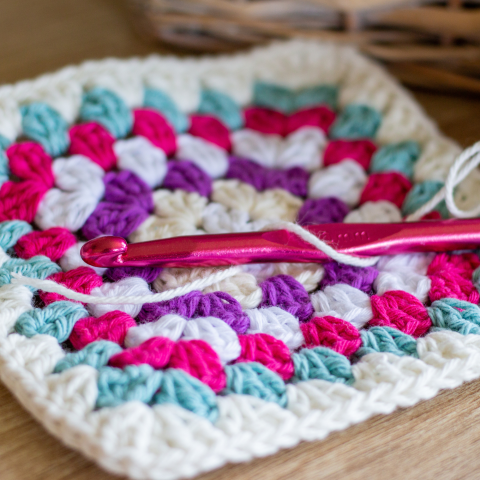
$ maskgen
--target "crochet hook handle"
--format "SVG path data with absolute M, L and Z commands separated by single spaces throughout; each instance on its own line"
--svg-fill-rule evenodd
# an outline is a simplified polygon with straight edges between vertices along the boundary
M 324 262 L 329 260 L 329 256 L 287 229 L 256 232 L 186 236 L 129 244 L 123 238 L 110 236 L 100 237 L 89 241 L 82 247 L 81 254 L 84 261 L 92 266 L 103 267 L 130 266 L 198 267 L 232 265 L 269 262 Z M 412 252 L 436 252 L 466 249 L 474 249 L 480 246 L 480 218 L 471 220 L 450 220 L 387 224 L 323 224 L 304 227 L 310 232 L 327 243 L 341 253 L 364 257 Z

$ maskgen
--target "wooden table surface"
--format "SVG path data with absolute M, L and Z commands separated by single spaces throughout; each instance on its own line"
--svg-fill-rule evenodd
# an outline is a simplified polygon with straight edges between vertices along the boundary
M 199 478 L 204 480 L 261 478 L 265 480 L 334 479 L 427 479 L 480 478 L 480 391 L 480 380 L 451 391 L 446 391 L 434 399 L 388 416 L 378 416 L 320 442 L 304 443 L 297 447 L 248 464 L 230 465 Z M 127 10 L 120 0 L 0 0 L 0 84 L 32 77 L 82 60 L 112 56 L 123 57 L 169 51 L 140 39 L 132 30 Z M 48 433 L 23 410 L 6 388 L 0 385 L 0 480 L 30 479 L 108 480 L 113 478 L 77 453 L 65 447 Z M 447 134 L 466 146 L 480 139 L 480 98 L 414 91 L 416 98 Z

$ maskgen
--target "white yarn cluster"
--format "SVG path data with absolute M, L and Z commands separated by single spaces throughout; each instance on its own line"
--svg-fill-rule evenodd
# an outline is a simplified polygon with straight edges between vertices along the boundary
M 254 187 L 241 181 L 233 180 L 218 180 L 214 182 L 213 189 L 211 197 L 213 201 L 221 204 L 228 209 L 247 212 L 251 220 L 267 220 L 272 221 L 277 220 L 291 222 L 295 220 L 303 201 L 289 192 L 280 188 L 269 189 L 259 193 Z
M 125 346 L 129 347 L 129 348 L 137 346 L 149 339 L 157 336 L 169 338 L 173 341 L 177 341 L 181 336 L 187 322 L 185 318 L 175 314 L 168 314 L 155 321 L 132 327 L 128 330 L 125 339 Z
M 139 277 L 128 277 L 113 283 L 105 283 L 101 286 L 91 290 L 90 295 L 96 297 L 110 297 L 146 296 L 153 295 L 147 282 L 143 279 Z M 138 315 L 142 307 L 142 304 L 117 304 L 113 305 L 106 303 L 101 304 L 88 304 L 87 307 L 90 313 L 95 317 L 99 317 L 111 311 L 117 310 L 122 311 L 134 318 Z
M 288 312 L 278 307 L 271 307 L 267 308 L 245 310 L 250 320 L 250 326 L 247 332 L 248 334 L 265 333 L 270 335 L 282 341 L 288 346 L 290 350 L 294 350 L 300 347 L 304 342 L 303 334 L 300 328 L 298 319 Z
M 78 242 L 68 249 L 60 259 L 59 263 L 63 271 L 69 271 L 75 269 L 79 267 L 87 267 L 91 268 L 99 275 L 103 275 L 107 269 L 100 267 L 94 267 L 89 265 L 85 262 L 83 260 L 80 253 L 82 246 L 87 242 Z
M 190 160 L 201 169 L 213 178 L 219 178 L 224 176 L 228 169 L 228 157 L 226 152 L 221 148 L 201 138 L 193 136 L 189 134 L 182 134 L 177 137 L 177 147 L 176 158 L 183 160 Z
M 39 205 L 35 218 L 35 223 L 43 230 L 53 227 L 63 227 L 73 232 L 79 230 L 93 212 L 104 194 L 105 187 L 102 179 L 104 175 L 103 169 L 89 159 L 81 155 L 74 155 L 67 158 L 58 158 L 53 162 L 52 169 L 54 174 L 56 187 L 48 190 Z
M 426 275 L 428 267 L 435 255 L 430 253 L 417 253 L 413 254 L 405 254 L 393 256 L 385 256 L 380 259 L 376 267 L 380 271 L 374 283 L 374 288 L 377 294 L 381 295 L 387 291 L 396 290 L 403 290 L 413 295 L 422 302 L 426 302 L 431 285 L 431 279 Z
M 230 209 L 220 203 L 212 202 L 205 209 L 203 213 L 203 227 L 205 231 L 210 234 L 230 233 L 239 232 L 259 231 L 272 221 L 269 219 L 261 219 L 250 221 L 250 214 L 244 210 Z
M 243 272 L 229 278 L 213 284 L 204 289 L 204 293 L 208 293 L 218 291 L 226 292 L 239 302 L 243 309 L 254 308 L 258 306 L 262 301 L 263 296 L 261 288 L 258 286 L 257 279 L 252 275 L 246 272 Z
M 124 140 L 117 140 L 113 146 L 115 154 L 117 158 L 117 165 L 120 170 L 128 170 L 134 173 L 152 188 L 159 186 L 164 179 L 167 172 L 167 159 L 165 153 L 162 149 L 154 146 L 147 138 L 141 136 L 137 136 Z
M 155 207 L 154 214 L 149 216 L 140 226 L 140 227 L 128 237 L 131 242 L 140 242 L 177 236 L 201 234 L 205 232 L 199 228 L 202 223 L 204 210 L 207 203 L 207 199 L 195 192 L 188 192 L 179 189 L 173 192 L 163 189 L 158 189 L 153 194 L 154 205 Z
M 0 267 L 3 266 L 4 263 L 10 259 L 10 256 L 6 253 L 4 249 L 0 247 Z
M 200 317 L 188 320 L 178 315 L 170 314 L 162 317 L 156 321 L 131 328 L 128 330 L 125 341 L 126 346 L 133 347 L 151 338 L 159 336 L 169 338 L 174 341 L 182 339 L 187 340 L 200 339 L 208 343 L 218 355 L 221 361 L 224 365 L 234 360 L 240 356 L 241 348 L 236 332 L 221 319 L 214 317 Z
M 317 316 L 332 316 L 343 319 L 351 323 L 356 327 L 360 329 L 369 321 L 373 318 L 371 304 L 369 295 L 358 289 L 347 284 L 339 283 L 331 286 L 327 286 L 324 290 L 313 293 L 310 298 Z
M 352 206 L 357 205 L 360 199 L 360 196 L 368 178 L 363 168 L 355 160 L 345 160 L 339 163 L 331 165 L 321 170 L 314 172 L 310 177 L 308 187 L 308 197 L 313 198 L 336 197 L 344 201 L 347 205 Z
M 349 212 L 344 219 L 344 223 L 397 223 L 402 221 L 402 215 L 397 206 L 390 202 L 385 200 L 372 202 L 372 201 L 366 202 L 356 209 Z
M 18 317 L 23 313 L 33 309 L 32 303 L 33 295 L 32 291 L 25 286 L 17 285 L 5 285 L 0 288 L 0 310 L 1 314 L 0 333 L 1 336 L 6 336 L 11 332 Z
M 278 275 L 290 275 L 303 285 L 307 292 L 315 290 L 325 274 L 324 268 L 321 264 L 315 263 L 269 263 L 265 264 L 248 264 L 243 267 L 244 271 L 248 272 L 254 275 L 259 283 L 260 282 L 270 277 Z
M 243 308 L 254 308 L 260 304 L 262 300 L 262 290 L 258 287 L 256 277 L 246 272 L 242 272 L 245 266 L 239 269 L 238 273 L 227 278 L 221 279 L 202 288 L 203 293 L 208 293 L 218 291 L 223 291 L 229 294 L 239 302 Z M 153 283 L 154 289 L 158 292 L 163 292 L 182 287 L 191 283 L 201 281 L 209 278 L 219 272 L 225 271 L 226 267 L 217 267 L 213 268 L 194 268 L 190 269 L 174 268 L 165 268 Z
M 265 167 L 270 168 L 288 169 L 294 167 L 302 167 L 309 171 L 317 170 L 321 165 L 321 161 L 323 150 L 327 142 L 324 132 L 318 128 L 314 127 L 303 127 L 283 138 L 278 135 L 271 135 L 263 134 L 253 130 L 247 129 L 238 130 L 232 134 L 233 153 L 237 156 L 250 159 Z
M 54 364 L 65 355 L 57 341 L 49 335 L 38 335 L 29 339 L 17 334 L 8 334 L 20 314 L 31 308 L 31 292 L 25 286 L 14 284 L 0 287 L 0 378 L 47 428 L 73 448 L 79 449 L 111 472 L 136 478 L 170 480 L 210 470 L 229 462 L 244 461 L 293 446 L 303 440 L 315 440 L 379 413 L 388 413 L 400 406 L 408 406 L 437 394 L 442 388 L 452 388 L 480 376 L 480 336 L 439 331 L 417 340 L 419 359 L 382 354 L 369 354 L 352 368 L 356 380 L 353 386 L 316 380 L 287 385 L 288 405 L 286 409 L 247 395 L 218 396 L 219 418 L 215 424 L 173 404 L 151 407 L 132 401 L 115 408 L 95 409 L 97 370 L 82 365 L 53 376 Z M 380 144 L 413 139 L 420 143 L 422 156 L 415 166 L 415 180 L 444 179 L 460 148 L 441 135 L 416 104 L 381 68 L 348 48 L 301 40 L 295 40 L 227 58 L 194 60 L 156 57 L 90 62 L 33 80 L 0 88 L 0 133 L 12 140 L 21 134 L 20 104 L 44 100 L 70 122 L 77 118 L 84 89 L 99 85 L 114 90 L 130 107 L 142 104 L 145 85 L 165 90 L 183 111 L 191 112 L 197 109 L 202 88 L 214 88 L 226 93 L 244 106 L 250 101 L 253 80 L 266 80 L 296 89 L 321 83 L 341 84 L 340 103 L 366 103 L 375 106 L 383 116 L 378 138 Z M 203 233 L 205 205 L 199 209 L 200 200 L 189 201 L 188 194 L 165 194 L 153 214 L 134 235 L 136 241 L 183 234 L 187 218 L 194 218 L 195 233 Z M 223 205 L 230 216 L 233 210 L 248 212 L 250 222 L 270 218 L 292 221 L 299 207 L 286 193 L 270 193 L 252 205 L 242 184 L 214 189 L 214 202 Z M 363 170 L 354 162 L 344 161 L 311 176 L 308 196 L 315 198 L 335 195 L 350 205 L 355 204 L 366 180 Z M 360 326 L 368 318 L 369 308 L 360 291 L 330 290 L 323 296 L 311 295 L 317 313 L 331 312 Z M 293 345 L 301 340 L 290 317 L 268 310 L 249 315 L 252 327 L 273 333 Z M 133 170 L 139 161 L 143 165 L 137 169 L 150 172 L 145 181 L 158 182 L 162 172 L 153 152 L 145 147 L 120 147 L 115 145 L 120 167 Z M 57 197 L 51 208 L 65 200 L 76 213 L 64 209 L 56 213 L 53 221 L 46 213 L 35 223 L 63 221 L 73 229 L 78 215 L 87 210 L 85 204 L 72 200 L 74 192 L 58 183 L 63 174 L 55 172 Z M 215 178 L 226 165 L 225 153 L 186 141 L 186 148 L 195 158 L 189 158 Z M 222 277 L 223 270 L 209 287 L 204 277 L 193 286 L 205 290 L 229 281 L 233 290 L 239 269 Z M 78 243 L 61 258 L 61 266 L 67 270 L 80 265 Z M 235 287 L 245 298 L 257 296 L 258 286 L 250 287 L 247 275 Z M 397 274 L 395 264 L 384 263 L 376 283 L 377 292 L 385 287 L 387 276 L 380 280 L 382 273 Z M 209 323 L 201 324 L 192 333 L 213 341 Z M 421 280 L 395 279 L 421 295 Z M 174 337 L 173 326 L 182 323 L 175 317 L 163 331 Z M 57 283 L 41 281 L 41 289 L 55 288 L 64 293 Z M 416 259 L 419 277 L 424 275 L 424 260 Z M 318 277 L 322 272 L 311 270 L 303 281 Z M 132 343 L 150 332 L 132 333 Z M 216 347 L 228 352 L 229 344 L 222 340 Z M 170 198 L 181 205 L 169 211 Z

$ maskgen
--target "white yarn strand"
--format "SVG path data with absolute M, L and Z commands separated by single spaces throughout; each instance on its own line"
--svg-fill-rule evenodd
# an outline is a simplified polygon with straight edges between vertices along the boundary
M 476 207 L 466 211 L 459 209 L 456 204 L 454 198 L 454 188 L 465 179 L 470 172 L 480 165 L 480 141 L 470 147 L 464 150 L 457 158 L 450 169 L 444 187 L 433 197 L 426 203 L 416 211 L 407 217 L 405 221 L 416 221 L 422 218 L 426 214 L 433 210 L 442 200 L 445 200 L 447 208 L 453 217 L 462 218 L 472 218 L 480 215 L 480 204 Z
M 377 263 L 380 257 L 374 257 L 364 258 L 337 252 L 335 249 L 299 225 L 289 222 L 276 222 L 266 226 L 263 230 L 267 231 L 284 229 L 296 234 L 301 238 L 329 256 L 331 259 L 344 264 L 353 266 L 364 267 L 371 266 Z
M 223 280 L 241 272 L 241 267 L 234 266 L 229 268 L 215 273 L 205 278 L 201 278 L 180 287 L 160 293 L 148 295 L 100 297 L 77 292 L 50 280 L 41 280 L 23 276 L 17 273 L 12 273 L 12 279 L 11 284 L 16 285 L 27 285 L 46 292 L 56 293 L 64 296 L 69 299 L 96 305 L 113 305 L 130 304 L 135 305 L 147 303 L 154 303 L 169 300 L 186 294 L 195 290 L 202 290 L 215 283 Z

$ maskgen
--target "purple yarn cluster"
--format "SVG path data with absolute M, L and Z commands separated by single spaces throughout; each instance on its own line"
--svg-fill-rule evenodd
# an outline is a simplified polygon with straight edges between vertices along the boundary
M 180 189 L 190 192 L 196 192 L 203 196 L 208 197 L 210 196 L 212 189 L 212 180 L 210 176 L 190 161 L 185 160 L 183 161 L 173 160 L 168 162 L 168 170 L 163 182 L 162 186 L 171 190 Z
M 373 283 L 379 274 L 378 270 L 373 267 L 359 267 L 351 266 L 334 262 L 329 262 L 324 265 L 325 271 L 325 275 L 320 285 L 322 289 L 328 286 L 342 283 L 350 285 L 366 293 L 370 293 L 373 288 Z
M 128 277 L 139 277 L 143 279 L 148 283 L 152 283 L 160 274 L 163 269 L 159 267 L 114 267 L 107 270 L 104 275 L 111 281 L 116 282 Z
M 164 302 L 144 304 L 137 318 L 138 323 L 145 323 L 154 321 L 163 316 L 169 314 L 176 314 L 188 318 L 206 317 L 211 316 L 221 319 L 239 334 L 245 333 L 249 327 L 250 321 L 248 317 L 243 311 L 241 306 L 238 301 L 225 292 L 216 292 L 204 294 L 199 291 L 193 291 L 185 295 Z
M 266 307 L 277 306 L 287 311 L 298 318 L 302 322 L 308 321 L 314 313 L 314 308 L 310 301 L 309 296 L 302 284 L 289 275 L 280 275 L 269 278 L 260 284 L 263 294 L 263 300 L 258 308 Z
M 266 189 L 279 188 L 286 190 L 294 195 L 306 198 L 309 175 L 307 171 L 300 167 L 296 167 L 285 170 L 280 170 L 268 168 L 258 164 L 250 160 L 236 157 L 230 157 L 229 162 L 229 169 L 225 178 L 237 179 L 253 186 L 256 190 L 261 191 Z
M 101 235 L 110 235 L 126 237 L 136 230 L 140 225 L 148 217 L 149 213 L 137 204 L 131 205 L 118 204 L 109 202 L 100 202 L 94 211 L 87 220 L 82 229 L 83 235 L 89 240 Z
M 101 235 L 110 235 L 126 237 L 136 230 L 153 209 L 152 189 L 133 172 L 127 171 L 107 173 L 104 178 L 105 188 L 105 200 L 99 203 L 82 228 L 82 233 L 88 240 Z
M 306 200 L 300 209 L 297 216 L 297 222 L 301 225 L 309 225 L 327 223 L 341 223 L 349 212 L 349 207 L 341 200 L 335 197 L 325 197 L 323 198 Z
M 153 206 L 152 189 L 140 178 L 131 171 L 125 170 L 124 171 L 107 173 L 104 177 L 105 193 L 104 200 L 107 202 L 130 206 L 137 205 L 147 212 L 153 212 Z

